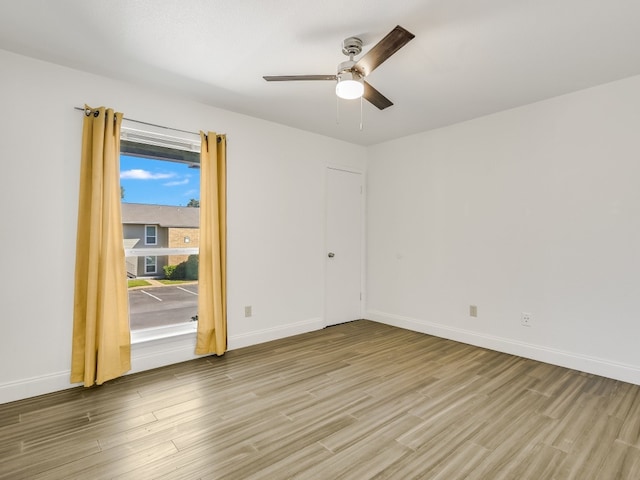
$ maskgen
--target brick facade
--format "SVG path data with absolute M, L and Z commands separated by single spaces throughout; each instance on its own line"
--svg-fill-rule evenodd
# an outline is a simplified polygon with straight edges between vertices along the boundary
M 168 228 L 168 248 L 199 248 L 199 228 Z M 188 259 L 188 255 L 170 255 L 168 258 L 168 265 L 176 265 L 185 261 Z M 188 237 L 189 241 L 185 241 Z

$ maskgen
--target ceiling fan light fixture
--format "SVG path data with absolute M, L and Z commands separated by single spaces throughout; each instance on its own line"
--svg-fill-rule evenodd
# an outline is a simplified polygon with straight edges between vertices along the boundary
M 362 97 L 364 93 L 364 83 L 362 78 L 358 73 L 351 71 L 345 71 L 337 74 L 336 95 L 343 99 L 356 99 Z

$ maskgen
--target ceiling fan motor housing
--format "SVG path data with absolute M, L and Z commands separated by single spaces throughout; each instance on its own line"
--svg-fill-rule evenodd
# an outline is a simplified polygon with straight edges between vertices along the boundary
M 337 70 L 337 74 L 339 75 L 346 72 L 352 72 L 357 73 L 357 71 L 353 68 L 356 62 L 352 60 L 348 60 L 348 61 L 341 62 L 338 66 Z

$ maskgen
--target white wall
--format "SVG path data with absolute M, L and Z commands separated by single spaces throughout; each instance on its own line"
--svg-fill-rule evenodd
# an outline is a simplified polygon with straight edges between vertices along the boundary
M 640 77 L 635 77 L 372 147 L 368 150 L 368 207 L 367 318 L 640 384 L 640 102 Z M 527 328 L 520 325 L 521 312 L 533 313 L 533 326 Z M 478 305 L 478 318 L 469 317 L 469 305 Z
M 0 50 L 0 106 L 0 160 L 2 167 L 0 250 L 2 274 L 0 293 L 2 332 L 0 341 L 0 403 L 69 387 L 73 298 L 73 277 L 82 113 L 72 108 L 86 103 L 93 106 L 106 105 L 124 113 L 126 117 L 190 131 L 210 130 L 228 134 L 228 267 L 229 345 L 231 349 L 322 327 L 324 303 L 324 166 L 337 163 L 364 170 L 366 150 L 362 147 L 210 107 L 191 100 L 30 59 Z M 153 345 L 134 345 L 133 370 L 156 367 L 163 362 L 191 359 L 194 343 L 189 337 L 171 345 L 161 341 Z M 253 317 L 244 319 L 244 305 L 253 305 Z M 164 345 L 169 357 L 158 357 L 156 347 Z

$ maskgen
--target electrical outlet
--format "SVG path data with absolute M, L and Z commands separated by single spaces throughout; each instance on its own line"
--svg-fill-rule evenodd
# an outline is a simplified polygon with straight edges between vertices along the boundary
M 532 325 L 532 313 L 522 312 L 521 315 L 521 325 L 527 327 L 531 327 Z
M 244 309 L 244 316 L 247 317 L 251 317 L 252 315 L 252 306 L 245 306 Z
M 469 308 L 469 315 L 472 317 L 476 317 L 478 316 L 477 307 L 476 305 L 470 305 Z

